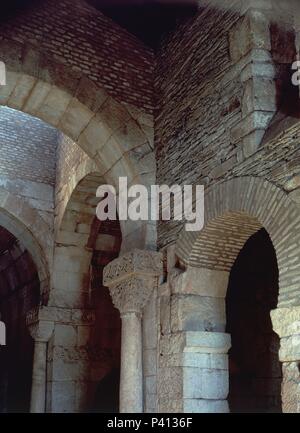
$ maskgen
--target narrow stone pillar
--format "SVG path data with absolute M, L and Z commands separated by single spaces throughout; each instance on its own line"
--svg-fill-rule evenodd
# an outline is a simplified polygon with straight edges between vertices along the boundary
M 229 334 L 214 332 L 189 331 L 174 333 L 161 337 L 160 344 L 159 412 L 208 413 L 225 413 L 229 412 L 227 399 L 229 388 L 228 361 L 228 351 L 231 345 L 231 339 Z
M 54 322 L 41 320 L 39 318 L 39 312 L 38 309 L 30 312 L 27 316 L 27 325 L 31 336 L 34 340 L 34 357 L 33 361 L 32 384 L 31 394 L 30 413 L 44 413 L 46 406 L 46 384 L 47 376 L 46 378 L 47 370 L 47 344 L 54 330 Z
M 280 336 L 280 345 L 279 358 L 282 363 L 282 371 L 283 375 L 281 392 L 282 400 L 282 411 L 288 413 L 300 413 L 300 306 L 285 308 L 279 308 L 271 312 L 272 323 L 274 331 Z
M 124 413 L 129 412 L 135 412 L 139 413 L 143 412 L 143 389 L 142 385 L 143 381 L 142 370 L 142 346 L 141 323 L 141 314 L 133 312 L 130 312 L 122 314 L 122 332 L 121 355 L 122 362 L 121 366 L 120 389 L 120 412 Z
M 228 272 L 188 266 L 184 272 L 177 268 L 168 268 L 168 282 L 159 287 L 159 305 L 160 327 L 161 332 L 159 346 L 158 408 L 160 412 L 184 412 L 188 413 L 195 412 L 229 412 L 227 400 L 229 389 L 228 353 L 231 343 L 230 335 L 225 333 L 226 316 L 225 311 L 225 299 L 229 276 Z
M 119 310 L 121 315 L 122 323 L 121 360 L 120 393 L 120 413 L 126 413 L 130 412 L 135 413 L 143 412 L 143 381 L 142 358 L 142 311 L 150 297 L 153 290 L 158 284 L 158 278 L 162 273 L 162 257 L 160 253 L 148 251 L 134 250 L 113 261 L 104 269 L 104 285 L 108 287 L 114 304 Z

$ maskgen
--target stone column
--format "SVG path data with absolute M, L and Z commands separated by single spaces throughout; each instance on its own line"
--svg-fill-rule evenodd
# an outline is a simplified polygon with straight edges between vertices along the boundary
M 227 399 L 229 388 L 228 359 L 228 351 L 231 345 L 231 339 L 229 334 L 214 332 L 189 331 L 174 333 L 161 337 L 160 342 L 159 394 L 159 412 L 175 413 L 179 412 L 188 413 L 225 413 L 229 412 Z
M 274 330 L 280 337 L 280 345 L 279 358 L 282 363 L 282 369 L 283 375 L 281 395 L 282 395 L 282 408 L 283 412 L 300 413 L 300 306 L 285 308 L 279 308 L 271 312 L 271 316 Z
M 187 412 L 229 412 L 227 399 L 229 390 L 228 351 L 231 345 L 231 336 L 225 333 L 225 299 L 229 276 L 228 272 L 188 266 L 184 272 L 171 266 L 168 270 L 168 281 L 159 287 L 159 300 L 160 328 L 159 355 L 158 402 L 159 412 Z
M 33 362 L 32 383 L 31 396 L 30 413 L 44 413 L 46 406 L 46 391 L 47 357 L 47 344 L 54 330 L 54 322 L 42 320 L 39 317 L 39 309 L 35 309 L 27 315 L 27 325 L 31 336 L 34 340 L 34 357 Z
M 111 262 L 104 270 L 104 285 L 108 287 L 114 304 L 119 310 L 121 315 L 122 323 L 121 360 L 120 393 L 120 413 L 126 413 L 128 412 L 137 413 L 143 412 L 143 381 L 142 358 L 142 311 L 150 297 L 153 290 L 158 284 L 158 278 L 162 273 L 162 257 L 160 253 L 140 250 L 136 249 Z

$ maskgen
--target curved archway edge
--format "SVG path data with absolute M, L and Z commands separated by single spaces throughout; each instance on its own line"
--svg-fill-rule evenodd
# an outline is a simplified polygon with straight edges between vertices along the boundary
M 53 240 L 51 229 L 47 224 L 40 216 L 36 210 L 34 209 L 21 198 L 16 196 L 1 188 L 0 191 L 0 224 L 15 236 L 24 246 L 30 253 L 37 268 L 41 286 L 41 292 L 46 293 L 50 288 L 50 274 L 49 270 L 52 262 Z
M 205 196 L 205 225 L 201 232 L 188 232 L 182 231 L 176 244 L 176 254 L 186 265 L 228 271 L 230 270 L 240 250 L 248 238 L 258 230 L 263 227 L 267 230 L 275 248 L 279 270 L 280 304 L 288 302 L 299 289 L 300 277 L 299 249 L 300 243 L 300 216 L 299 207 L 290 199 L 286 193 L 268 181 L 253 177 L 244 177 L 233 179 L 214 186 L 208 190 Z
M 104 177 L 107 183 L 114 185 L 117 190 L 119 177 L 126 176 L 129 184 L 139 183 L 147 186 L 155 182 L 155 156 L 153 150 L 153 120 L 152 116 L 131 106 L 120 103 L 114 99 L 104 90 L 80 73 L 72 70 L 67 66 L 56 62 L 48 56 L 31 47 L 12 41 L 3 39 L 0 43 L 1 53 L 1 60 L 5 62 L 7 70 L 7 84 L 0 87 L 0 104 L 8 106 L 36 117 L 57 128 L 79 145 L 94 162 L 100 175 Z M 145 239 L 145 245 L 154 245 L 153 230 L 147 228 L 145 222 L 136 231 L 136 236 Z

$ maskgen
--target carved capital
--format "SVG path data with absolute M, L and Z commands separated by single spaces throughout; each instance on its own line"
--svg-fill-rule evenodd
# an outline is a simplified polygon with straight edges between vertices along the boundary
M 131 312 L 141 313 L 142 308 L 145 306 L 152 293 L 153 289 L 157 283 L 157 279 L 153 278 L 148 278 L 130 276 L 127 280 L 124 280 L 120 283 L 114 286 L 110 287 L 110 293 L 115 307 L 119 309 L 120 313 L 123 314 Z
M 48 342 L 53 332 L 54 328 L 54 322 L 49 320 L 44 320 L 40 317 L 43 315 L 40 308 L 38 307 L 30 311 L 29 311 L 26 317 L 26 323 L 31 336 L 35 341 L 40 342 Z
M 103 281 L 105 286 L 110 287 L 117 284 L 133 275 L 139 275 L 153 277 L 157 277 L 162 274 L 162 254 L 159 252 L 135 249 L 112 261 L 104 268 Z
M 283 308 L 278 308 L 272 311 L 271 312 L 271 317 L 274 331 L 280 336 L 278 337 L 284 338 L 289 337 L 295 335 L 300 335 L 300 306 L 293 307 Z
M 109 287 L 112 299 L 115 306 L 120 310 L 121 314 L 132 312 L 140 313 L 148 300 L 155 286 L 157 286 L 158 278 L 162 273 L 162 254 L 157 252 L 148 251 L 136 249 L 113 261 L 104 268 L 104 285 Z

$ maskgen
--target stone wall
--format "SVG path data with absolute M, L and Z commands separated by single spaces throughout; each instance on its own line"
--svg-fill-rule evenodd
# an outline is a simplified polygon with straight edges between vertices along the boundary
M 204 8 L 187 25 L 180 28 L 165 40 L 158 55 L 156 79 L 156 92 L 158 96 L 158 108 L 156 119 L 157 180 L 159 184 L 192 183 L 204 184 L 208 188 L 229 178 L 248 175 L 261 177 L 274 183 L 287 192 L 292 192 L 295 199 L 299 201 L 299 193 L 294 192 L 299 186 L 299 154 L 297 117 L 293 122 L 286 101 L 292 101 L 297 89 L 290 85 L 290 66 L 295 56 L 295 45 L 291 23 L 272 24 L 268 12 L 253 9 L 242 17 L 230 10 Z M 166 223 L 160 222 L 158 235 L 160 247 L 174 242 L 182 226 L 177 223 Z
M 167 250 L 167 282 L 160 287 L 158 294 L 160 325 L 158 365 L 158 407 L 160 411 L 217 412 L 228 412 L 228 362 L 227 353 L 231 343 L 229 334 L 224 334 L 226 322 L 225 307 L 228 274 L 239 252 L 249 237 L 263 226 L 268 232 L 274 245 L 279 272 L 279 307 L 294 306 L 293 315 L 297 315 L 299 300 L 299 123 L 298 88 L 291 86 L 291 64 L 296 55 L 293 25 L 288 14 L 283 14 L 285 22 L 275 22 L 270 19 L 269 2 L 259 3 L 243 2 L 244 13 L 240 15 L 231 10 L 204 8 L 186 25 L 179 28 L 164 41 L 159 52 L 155 85 L 158 102 L 155 123 L 155 138 L 157 162 L 157 184 L 204 184 L 206 188 L 205 205 L 205 228 L 199 233 L 185 233 L 181 223 L 160 222 L 158 226 L 158 247 Z M 288 329 L 282 330 L 279 322 L 286 311 L 279 309 L 273 319 L 273 329 L 281 338 L 280 360 L 283 364 L 283 376 L 282 398 L 284 411 L 299 410 L 297 391 L 299 384 L 295 364 L 299 357 L 298 344 L 292 347 L 291 340 L 298 341 L 292 323 Z M 175 254 L 172 247 L 177 240 Z
M 23 13 L 12 19 L 2 21 L 0 33 L 5 39 L 11 39 L 21 43 L 26 42 L 52 56 L 54 60 L 84 74 L 98 85 L 105 88 L 115 99 L 151 111 L 153 107 L 152 95 L 153 53 L 136 38 L 82 0 L 49 0 L 41 2 L 34 2 L 31 8 L 24 9 Z

